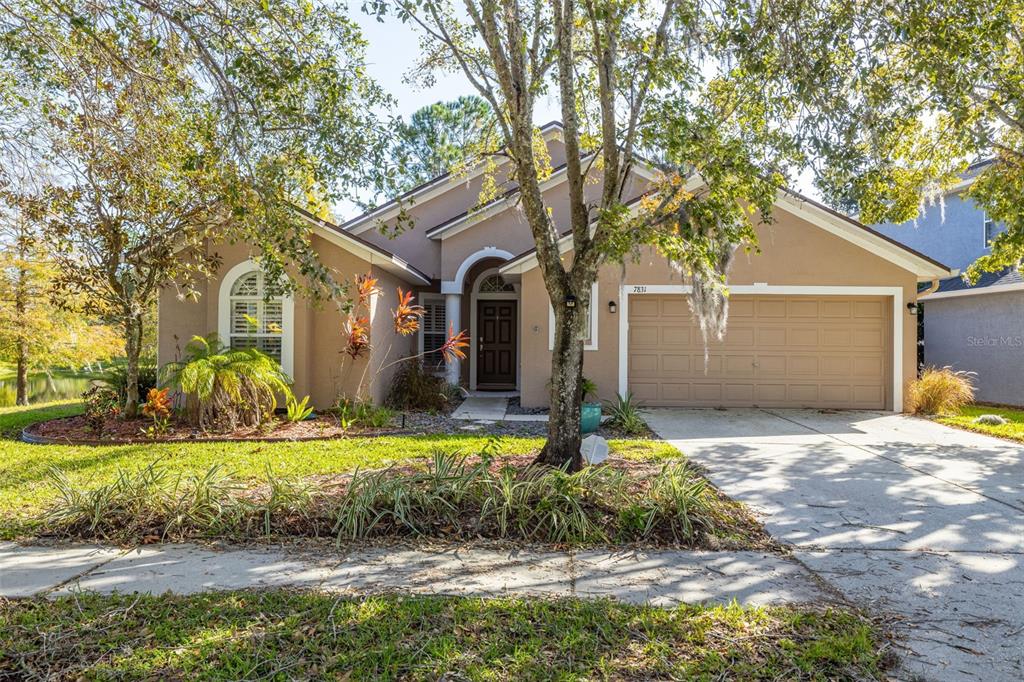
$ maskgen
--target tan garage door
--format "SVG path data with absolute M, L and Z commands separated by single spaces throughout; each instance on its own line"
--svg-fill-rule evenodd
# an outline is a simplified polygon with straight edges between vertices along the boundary
M 685 295 L 636 295 L 629 298 L 628 386 L 638 400 L 649 406 L 735 406 L 885 409 L 889 384 L 891 348 L 888 298 L 880 297 L 732 295 L 727 332 L 723 342 L 711 341 L 705 372 L 704 347 L 698 326 L 693 321 Z

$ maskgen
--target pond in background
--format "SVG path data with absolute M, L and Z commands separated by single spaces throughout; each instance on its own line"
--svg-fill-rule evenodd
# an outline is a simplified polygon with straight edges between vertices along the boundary
M 93 379 L 86 377 L 65 377 L 59 376 L 49 377 L 45 375 L 31 375 L 28 380 L 28 396 L 30 404 L 59 400 L 76 399 L 89 387 Z M 16 381 L 14 377 L 0 379 L 0 407 L 7 407 L 16 405 Z

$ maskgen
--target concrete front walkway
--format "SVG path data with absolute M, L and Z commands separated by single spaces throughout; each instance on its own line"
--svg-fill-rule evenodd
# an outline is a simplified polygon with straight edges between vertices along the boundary
M 54 596 L 84 590 L 103 592 L 193 593 L 208 590 L 291 587 L 359 594 L 387 591 L 484 596 L 534 595 L 545 596 L 612 597 L 631 602 L 667 606 L 682 603 L 738 601 L 750 605 L 835 601 L 835 596 L 795 560 L 757 552 L 682 552 L 676 551 L 615 553 L 594 550 L 570 552 L 514 551 L 451 547 L 434 550 L 372 548 L 346 553 L 329 550 L 244 549 L 218 550 L 187 544 L 150 545 L 128 550 L 90 546 L 26 546 L 0 542 L 0 597 Z
M 708 470 L 711 479 L 727 494 L 762 512 L 769 532 L 793 546 L 797 557 L 855 603 L 895 617 L 894 627 L 906 638 L 905 674 L 931 680 L 978 679 L 990 680 L 1024 680 L 1024 446 L 951 428 L 920 419 L 884 413 L 768 410 L 651 409 L 647 420 L 654 430 Z

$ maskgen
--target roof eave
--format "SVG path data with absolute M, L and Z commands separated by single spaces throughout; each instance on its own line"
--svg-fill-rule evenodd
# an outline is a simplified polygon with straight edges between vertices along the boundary
M 813 224 L 871 252 L 914 274 L 920 282 L 951 276 L 953 272 L 949 267 L 917 252 L 820 203 L 789 190 L 781 190 L 774 205 L 803 217 Z M 500 270 L 503 274 L 521 274 L 537 266 L 535 249 L 509 260 Z M 562 246 L 562 240 L 569 240 L 563 252 L 571 248 L 571 233 L 560 238 L 560 250 Z M 691 183 L 699 182 L 699 178 L 692 178 Z
M 324 238 L 361 257 L 372 265 L 379 266 L 410 283 L 428 285 L 432 283 L 429 277 L 403 259 L 392 253 L 346 232 L 339 227 L 300 208 L 295 206 L 296 211 L 313 226 L 317 233 Z

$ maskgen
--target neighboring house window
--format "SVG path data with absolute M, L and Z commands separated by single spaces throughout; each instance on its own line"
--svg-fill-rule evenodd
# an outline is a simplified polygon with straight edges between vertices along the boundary
M 259 271 L 253 271 L 239 277 L 232 286 L 229 301 L 230 319 L 227 343 L 233 349 L 256 348 L 281 363 L 282 357 L 283 335 L 283 296 L 271 285 L 269 289 L 263 273 Z
M 1000 225 L 995 221 L 986 213 L 984 214 L 984 233 L 985 245 L 986 247 L 990 246 L 992 241 L 997 235 L 1003 231 Z
M 595 308 L 598 304 L 598 284 L 595 282 L 592 286 L 592 290 L 590 299 L 591 304 L 586 311 L 587 317 L 584 329 L 584 350 L 598 350 L 598 316 L 594 314 Z M 554 333 L 555 321 L 554 312 L 549 303 L 549 350 L 553 350 L 554 344 Z
M 422 304 L 424 311 L 421 327 L 421 350 L 424 354 L 423 359 L 423 366 L 428 369 L 435 370 L 443 370 L 445 364 L 443 355 L 436 351 L 443 346 L 447 339 L 447 328 L 445 302 L 443 298 L 434 296 L 422 296 Z

